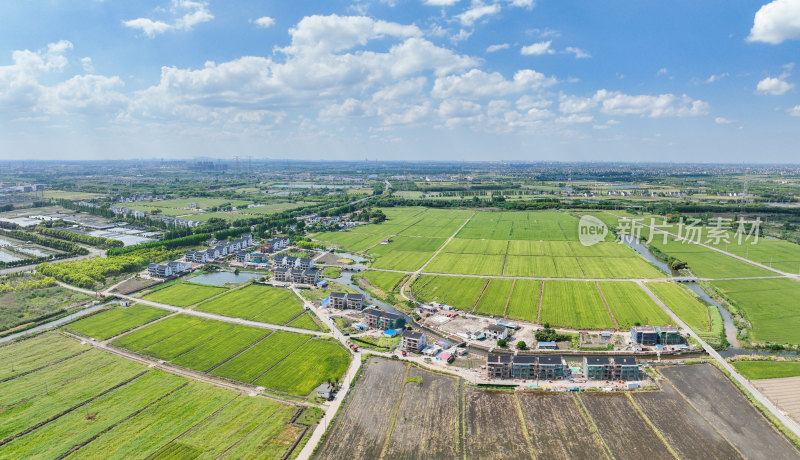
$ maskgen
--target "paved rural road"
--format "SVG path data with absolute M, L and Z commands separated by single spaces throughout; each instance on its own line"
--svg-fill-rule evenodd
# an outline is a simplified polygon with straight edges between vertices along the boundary
M 698 341 L 707 353 L 723 366 L 723 368 L 729 372 L 732 377 L 736 380 L 759 402 L 787 427 L 791 431 L 797 436 L 800 436 L 800 426 L 793 420 L 784 414 L 767 398 L 758 390 L 731 365 L 715 350 L 709 345 L 683 321 L 646 286 L 644 282 L 639 282 L 640 287 L 645 290 L 654 301 L 661 306 L 664 311 L 682 328 L 688 332 L 694 339 Z
M 331 335 L 338 340 L 346 347 L 351 355 L 351 362 L 346 373 L 340 382 L 341 387 L 333 401 L 330 402 L 324 413 L 323 418 L 313 431 L 309 440 L 300 453 L 297 458 L 302 460 L 311 458 L 312 454 L 333 421 L 345 397 L 349 391 L 353 381 L 361 365 L 361 358 L 359 354 L 353 353 L 347 345 L 347 338 L 339 331 L 334 322 L 328 315 L 324 314 L 312 303 L 303 298 L 294 286 L 291 286 L 292 291 L 304 301 L 305 306 L 315 313 L 331 330 Z
M 115 293 L 107 295 L 113 296 L 149 306 L 183 314 L 209 319 L 230 323 L 255 327 L 263 329 L 280 330 L 291 332 L 321 336 L 329 336 L 330 334 L 322 332 L 303 329 L 287 326 L 241 319 L 183 308 L 146 300 L 130 296 Z M 96 292 L 78 288 L 62 282 L 57 282 L 60 286 L 90 295 L 96 295 Z

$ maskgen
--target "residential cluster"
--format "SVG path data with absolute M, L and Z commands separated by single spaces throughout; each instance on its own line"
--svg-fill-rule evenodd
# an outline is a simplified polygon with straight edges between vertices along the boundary
M 640 380 L 640 370 L 636 358 L 630 357 L 589 356 L 583 358 L 582 368 L 571 370 L 562 356 L 550 354 L 546 355 L 520 354 L 515 355 L 490 353 L 487 357 L 486 370 L 488 378 L 504 380 L 512 379 L 531 380 L 563 380 L 569 378 L 603 381 L 635 381 Z

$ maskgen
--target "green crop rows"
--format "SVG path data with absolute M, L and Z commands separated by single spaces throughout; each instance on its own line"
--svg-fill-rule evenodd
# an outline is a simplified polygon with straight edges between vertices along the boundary
M 800 343 L 800 328 L 790 325 L 798 323 L 796 319 L 800 313 L 800 305 L 798 301 L 800 297 L 800 282 L 788 279 L 760 279 L 756 280 L 715 281 L 710 284 L 722 292 L 744 315 L 751 324 L 750 340 L 758 342 L 789 343 L 796 344 Z
M 204 285 L 189 283 L 179 283 L 152 293 L 144 297 L 145 300 L 181 307 L 187 307 L 203 301 L 209 298 L 227 291 L 227 288 Z
M 68 455 L 77 458 L 163 458 L 172 456 L 196 458 L 247 458 L 256 457 L 279 458 L 287 455 L 306 430 L 305 426 L 290 423 L 299 408 L 262 398 L 255 398 L 162 372 L 150 370 L 146 367 L 100 351 L 90 350 L 76 356 L 37 371 L 0 383 L 0 439 L 7 441 L 0 445 L 0 458 L 62 458 Z M 51 359 L 64 349 L 78 344 L 57 334 L 51 333 L 0 348 L 0 361 L 24 353 L 32 346 Z
M 693 294 L 683 287 L 675 283 L 669 282 L 654 282 L 646 284 L 648 288 L 678 316 L 692 328 L 699 332 L 711 332 L 711 326 L 708 307 Z
M 372 271 L 367 271 L 362 274 L 363 277 L 373 285 L 385 292 L 390 292 L 406 275 L 402 273 Z
M 643 325 L 670 325 L 674 323 L 666 312 L 642 289 L 635 282 L 599 282 L 600 288 L 615 318 L 620 329 L 628 329 L 636 324 Z
M 291 290 L 262 285 L 253 284 L 240 289 L 233 290 L 221 296 L 199 305 L 196 310 L 227 316 L 274 324 L 284 324 L 302 313 L 303 309 L 301 301 Z
M 122 333 L 153 321 L 169 314 L 169 311 L 143 305 L 135 305 L 131 307 L 117 307 L 91 316 L 69 324 L 68 329 L 87 336 L 103 340 L 116 336 Z
M 613 323 L 610 317 L 594 282 L 546 281 L 544 285 L 540 322 L 564 327 L 588 329 L 613 328 Z

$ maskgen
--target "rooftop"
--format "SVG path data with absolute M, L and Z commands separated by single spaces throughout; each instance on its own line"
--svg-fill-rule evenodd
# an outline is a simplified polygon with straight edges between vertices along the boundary
M 606 357 L 585 357 L 584 360 L 586 364 L 591 365 L 610 365 L 610 358 Z

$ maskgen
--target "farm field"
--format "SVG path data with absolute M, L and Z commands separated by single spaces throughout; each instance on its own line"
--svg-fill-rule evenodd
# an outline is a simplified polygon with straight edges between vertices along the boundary
M 800 392 L 800 376 L 788 377 L 768 378 L 760 380 L 753 380 L 752 384 L 777 406 L 778 408 L 786 413 L 797 422 L 800 422 L 800 401 L 797 397 Z M 779 372 L 772 372 L 765 375 L 777 375 Z
M 800 458 L 800 452 L 785 437 L 778 433 L 764 417 L 755 409 L 739 391 L 721 372 L 711 365 L 696 365 L 692 366 L 668 367 L 659 370 L 691 404 L 732 444 L 738 448 L 745 458 L 757 460 L 766 460 Z
M 486 279 L 474 278 L 463 278 L 444 276 L 422 275 L 411 285 L 411 295 L 419 301 L 426 302 L 434 301 L 452 306 L 467 311 L 471 310 L 477 300 L 487 281 Z
M 61 458 L 70 453 L 77 458 L 137 458 L 176 455 L 205 458 L 280 457 L 287 454 L 308 428 L 290 422 L 299 408 L 263 398 L 251 397 L 148 368 L 116 356 L 85 347 L 56 333 L 49 333 L 34 339 L 38 348 L 45 346 L 44 336 L 51 352 L 57 353 L 60 348 L 78 345 L 86 352 L 57 364 L 0 384 L 0 394 L 26 397 L 27 403 L 14 405 L 10 400 L 3 400 L 0 415 L 0 458 Z M 24 352 L 28 345 L 27 340 L 0 347 L 0 358 Z
M 507 316 L 513 318 L 534 322 L 537 322 L 539 303 L 543 281 L 533 280 L 516 280 L 514 284 L 508 307 Z
M 366 279 L 369 283 L 385 292 L 391 292 L 406 275 L 402 273 L 385 272 L 375 271 L 367 271 L 360 275 Z
M 606 308 L 594 282 L 560 281 L 545 281 L 542 302 L 540 322 L 563 327 L 587 329 L 606 329 L 613 328 L 614 324 Z
M 576 458 L 671 459 L 670 448 L 681 458 L 742 458 L 767 459 L 800 458 L 800 453 L 778 434 L 721 373 L 709 365 L 660 368 L 681 373 L 674 377 L 667 371 L 662 390 L 624 394 L 569 394 L 550 392 L 504 392 L 461 386 L 454 377 L 432 373 L 401 362 L 372 357 L 368 360 L 354 389 L 348 396 L 316 458 L 325 459 L 378 458 L 391 452 L 393 458 L 416 458 L 425 457 L 447 459 L 476 458 L 498 459 L 537 458 L 568 459 Z M 722 401 L 718 407 L 712 407 L 717 387 Z M 422 377 L 422 385 L 409 381 L 406 377 Z M 754 431 L 742 429 L 750 420 L 754 421 Z M 697 394 L 709 395 L 708 406 Z M 688 402 L 700 404 L 700 413 Z M 758 449 L 765 449 L 761 454 L 750 454 Z M 735 419 L 728 423 L 724 414 Z
M 343 376 L 349 365 L 351 357 L 341 344 L 332 340 L 320 339 L 312 339 L 302 345 L 256 380 L 255 384 L 283 392 L 304 396 L 308 394 L 319 385 L 329 379 L 333 380 Z
M 0 331 L 34 321 L 46 315 L 53 315 L 72 305 L 80 303 L 92 298 L 88 295 L 58 286 L 34 289 L 28 289 L 6 292 L 0 292 Z
M 731 364 L 744 376 L 749 380 L 768 379 L 794 377 L 800 376 L 800 362 L 786 362 L 764 361 L 736 361 Z
M 324 328 L 314 320 L 312 312 L 306 312 L 285 325 L 297 328 L 310 330 L 324 332 L 326 328 Z
M 199 303 L 209 298 L 226 292 L 228 288 L 213 286 L 196 284 L 187 282 L 182 282 L 156 291 L 143 297 L 146 300 L 181 307 L 188 307 Z
M 651 299 L 649 295 L 634 282 L 598 282 L 599 286 L 608 305 L 621 330 L 629 329 L 636 324 L 643 325 L 670 325 L 674 323 L 667 313 Z
M 663 460 L 674 459 L 667 447 L 653 430 L 648 427 L 643 417 L 635 408 L 630 399 L 622 395 L 606 394 L 581 394 L 580 399 L 612 454 L 616 458 L 643 458 Z
M 169 311 L 143 305 L 136 305 L 129 307 L 116 307 L 93 315 L 69 324 L 66 328 L 89 337 L 105 340 L 168 315 Z
M 475 312 L 491 315 L 503 316 L 506 308 L 506 304 L 509 300 L 509 296 L 511 293 L 511 288 L 514 281 L 506 279 L 490 279 L 488 285 L 476 306 Z
M 88 349 L 71 340 L 66 340 L 58 334 L 43 334 L 24 340 L 25 347 L 17 346 L 6 348 L 0 347 L 0 380 L 3 380 L 42 368 L 59 361 L 86 352 Z
M 677 315 L 685 322 L 699 333 L 705 332 L 706 333 L 711 332 L 712 325 L 708 306 L 692 293 L 685 288 L 675 283 L 669 282 L 652 282 L 645 285 Z
M 284 324 L 303 313 L 302 302 L 291 290 L 256 284 L 252 284 L 240 289 L 231 290 L 223 295 L 198 305 L 195 310 L 227 316 L 274 324 Z
M 797 301 L 800 296 L 800 283 L 789 279 L 764 279 L 760 280 L 712 281 L 712 286 L 719 291 L 740 310 L 750 323 L 751 327 L 748 332 L 750 340 L 754 342 L 766 342 L 800 344 L 800 329 L 796 327 L 787 327 L 788 324 L 796 324 L 796 319 L 800 313 L 800 306 Z

